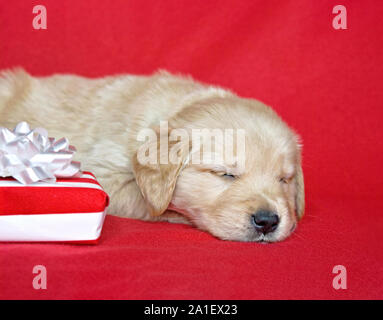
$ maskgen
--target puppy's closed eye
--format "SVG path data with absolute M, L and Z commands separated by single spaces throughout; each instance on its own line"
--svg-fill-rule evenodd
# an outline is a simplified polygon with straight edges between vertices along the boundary
M 221 176 L 228 179 L 234 179 L 238 178 L 238 177 L 232 174 L 226 173 L 225 173 Z
M 228 179 L 234 180 L 234 179 L 238 178 L 238 176 L 224 171 L 215 171 L 211 170 L 210 172 L 215 175 L 217 175 L 223 178 Z
M 279 182 L 285 184 L 289 184 L 293 178 L 293 176 L 289 176 L 291 177 L 279 177 Z
M 282 177 L 283 178 L 279 178 L 279 182 L 283 183 L 284 184 L 288 184 L 289 183 L 289 179 L 288 178 Z

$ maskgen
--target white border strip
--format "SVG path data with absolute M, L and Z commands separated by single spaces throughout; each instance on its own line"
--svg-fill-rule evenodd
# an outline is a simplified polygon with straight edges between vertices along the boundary
M 1 181 L 0 182 L 0 187 L 62 187 L 83 188 L 87 188 L 103 190 L 103 188 L 99 185 L 95 183 L 79 182 L 59 182 L 59 181 L 55 183 L 37 182 L 31 185 L 25 185 L 17 181 L 13 180 L 3 180 Z
M 84 174 L 79 178 L 86 178 L 96 180 L 95 177 L 90 174 Z
M 0 241 L 24 241 L 28 242 L 33 241 L 71 241 L 94 240 L 99 238 L 105 217 L 106 210 L 102 212 L 90 213 L 51 214 L 19 215 L 14 215 L 0 216 Z

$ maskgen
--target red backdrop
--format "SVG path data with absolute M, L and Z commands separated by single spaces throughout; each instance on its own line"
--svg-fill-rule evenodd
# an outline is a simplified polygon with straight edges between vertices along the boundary
M 297 233 L 285 242 L 269 245 L 220 241 L 207 234 L 187 226 L 162 223 L 149 223 L 107 216 L 101 244 L 95 246 L 81 246 L 42 244 L 0 244 L 0 298 L 161 298 L 165 299 L 192 298 L 286 298 L 383 298 L 382 251 L 383 230 L 382 145 L 383 5 L 382 1 L 341 1 L 347 9 L 347 30 L 335 30 L 332 26 L 332 9 L 339 1 L 296 0 L 292 1 L 208 1 L 198 0 L 178 1 L 76 0 L 56 1 L 0 0 L 0 69 L 21 66 L 35 75 L 46 75 L 59 72 L 76 73 L 92 77 L 120 73 L 148 74 L 160 68 L 193 75 L 196 79 L 224 86 L 244 96 L 257 98 L 272 106 L 302 136 L 304 145 L 303 162 L 307 194 L 307 211 Z M 32 289 L 32 267 L 39 264 L 46 265 L 48 272 L 48 290 Z M 344 265 L 348 270 L 347 290 L 335 290 L 332 286 L 334 265 Z M 38 4 L 45 5 L 47 10 L 47 30 L 34 30 L 32 8 Z

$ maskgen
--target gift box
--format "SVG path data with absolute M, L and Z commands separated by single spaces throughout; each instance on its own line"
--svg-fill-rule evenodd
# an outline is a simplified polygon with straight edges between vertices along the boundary
M 48 241 L 55 241 L 86 243 L 96 243 L 100 236 L 109 200 L 108 196 L 91 172 L 81 172 L 79 162 L 72 160 L 76 150 L 66 138 L 56 139 L 48 136 L 47 131 L 43 128 L 36 128 L 32 130 L 26 122 L 20 122 L 12 131 L 0 126 L 0 241 L 33 241 L 37 242 Z
M 74 178 L 59 178 L 54 182 L 37 182 L 31 185 L 25 185 L 11 178 L 0 178 L 0 241 L 15 242 L 13 241 L 38 242 L 53 241 L 77 243 L 96 243 L 100 236 L 109 200 L 107 195 L 92 173 L 88 172 L 83 172 Z

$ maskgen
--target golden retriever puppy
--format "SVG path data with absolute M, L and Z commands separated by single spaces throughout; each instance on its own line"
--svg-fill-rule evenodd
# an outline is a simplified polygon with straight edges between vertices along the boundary
M 58 138 L 65 136 L 78 150 L 76 160 L 82 161 L 82 169 L 94 172 L 112 199 L 108 214 L 145 220 L 190 223 L 221 239 L 243 241 L 273 242 L 282 240 L 291 234 L 304 211 L 304 187 L 299 140 L 297 136 L 270 108 L 255 100 L 242 98 L 224 89 L 195 82 L 191 79 L 160 72 L 150 76 L 123 75 L 92 79 L 71 75 L 55 75 L 48 77 L 34 77 L 19 69 L 12 71 L 3 71 L 0 76 L 0 126 L 12 128 L 20 121 L 26 121 L 33 127 L 41 126 L 47 129 L 50 136 Z M 210 149 L 205 146 L 211 137 Z

